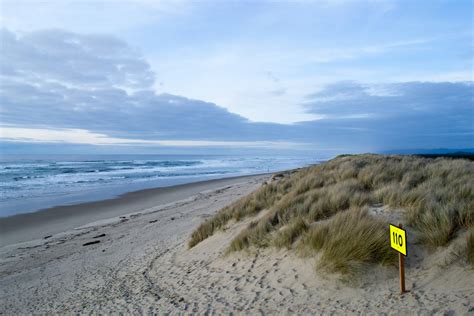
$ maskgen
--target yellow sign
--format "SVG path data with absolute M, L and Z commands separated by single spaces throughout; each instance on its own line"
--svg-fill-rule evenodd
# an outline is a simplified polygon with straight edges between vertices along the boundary
M 406 238 L 406 231 L 396 226 L 392 225 L 390 225 L 390 237 L 391 247 L 406 256 L 407 255 Z

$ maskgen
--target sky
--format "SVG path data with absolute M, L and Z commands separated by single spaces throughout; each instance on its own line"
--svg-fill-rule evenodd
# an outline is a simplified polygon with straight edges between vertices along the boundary
M 386 1 L 382 0 L 260 1 L 167 1 L 133 0 L 84 1 L 0 0 L 0 148 L 4 152 L 134 152 L 138 153 L 209 152 L 361 152 L 416 148 L 474 148 L 473 82 L 474 78 L 474 10 L 472 1 Z

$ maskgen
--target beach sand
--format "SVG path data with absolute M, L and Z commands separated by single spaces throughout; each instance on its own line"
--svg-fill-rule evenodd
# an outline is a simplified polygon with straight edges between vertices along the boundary
M 10 315 L 27 314 L 123 313 L 128 314 L 158 313 L 185 314 L 197 313 L 286 314 L 458 314 L 462 315 L 474 313 L 474 272 L 464 265 L 455 263 L 446 266 L 435 264 L 443 254 L 439 252 L 427 253 L 417 249 L 407 262 L 407 287 L 410 292 L 402 296 L 398 295 L 398 274 L 395 268 L 369 268 L 367 273 L 355 280 L 335 275 L 326 275 L 315 270 L 315 258 L 300 258 L 292 252 L 269 250 L 224 254 L 229 242 L 251 219 L 240 222 L 223 232 L 218 233 L 189 250 L 186 245 L 191 232 L 206 218 L 216 213 L 220 208 L 253 191 L 269 179 L 269 175 L 258 175 L 182 186 L 166 191 L 148 191 L 124 196 L 118 199 L 49 210 L 32 216 L 25 229 L 19 229 L 22 217 L 16 217 L 18 227 L 13 229 L 3 221 L 2 228 L 9 228 L 7 232 L 2 231 L 3 246 L 0 250 L 0 314 Z M 47 220 L 48 216 L 58 218 L 58 222 Z M 32 238 L 37 240 L 17 243 Z M 144 202 L 147 193 L 150 199 Z M 71 213 L 66 216 L 68 207 Z
M 46 236 L 66 231 L 93 222 L 151 209 L 161 205 L 171 203 L 188 198 L 203 191 L 210 190 L 233 184 L 250 176 L 236 177 L 204 181 L 168 187 L 148 189 L 123 194 L 116 198 L 65 206 L 60 206 L 32 213 L 22 214 L 5 218 L 0 218 L 0 247 L 5 245 L 42 238 Z

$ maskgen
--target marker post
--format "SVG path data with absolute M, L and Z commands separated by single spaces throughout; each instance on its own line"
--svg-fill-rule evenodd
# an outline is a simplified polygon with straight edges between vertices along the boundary
M 403 254 L 399 252 L 399 268 L 400 286 L 400 294 L 404 294 L 406 292 L 405 285 L 405 271 L 404 256 Z M 402 224 L 398 224 L 399 228 L 403 228 Z
M 400 294 L 404 294 L 406 292 L 405 283 L 405 269 L 404 258 L 407 254 L 406 236 L 406 232 L 403 228 L 402 224 L 399 223 L 398 226 L 390 225 L 390 239 L 391 247 L 399 253 L 399 266 L 400 288 Z

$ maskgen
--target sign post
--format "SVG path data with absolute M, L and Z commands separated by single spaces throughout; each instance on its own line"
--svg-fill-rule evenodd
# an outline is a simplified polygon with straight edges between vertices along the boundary
M 406 292 L 405 285 L 405 275 L 404 258 L 407 254 L 406 239 L 406 231 L 402 229 L 402 224 L 397 225 L 399 226 L 390 225 L 390 242 L 392 248 L 399 252 L 399 265 L 400 287 L 400 293 L 402 294 Z

